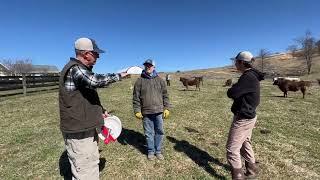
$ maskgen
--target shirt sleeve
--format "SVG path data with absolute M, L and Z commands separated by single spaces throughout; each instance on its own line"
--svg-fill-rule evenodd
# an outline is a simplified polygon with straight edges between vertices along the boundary
M 135 83 L 133 93 L 133 107 L 134 113 L 141 112 L 141 102 L 140 98 L 141 86 L 141 82 L 139 78 Z
M 104 74 L 106 75 L 100 74 L 96 74 L 84 68 L 77 65 L 71 69 L 71 75 L 73 79 L 76 86 L 78 87 L 80 86 L 85 87 L 90 89 L 94 89 L 100 87 L 102 87 L 109 84 L 120 80 L 120 75 L 118 74 Z
M 228 89 L 227 94 L 228 97 L 234 99 L 236 99 L 244 95 L 245 94 L 253 92 L 257 91 L 256 90 L 256 83 L 257 83 L 255 78 L 253 78 L 248 75 L 244 75 L 239 78 L 238 82 L 234 84 L 231 88 Z
M 168 109 L 168 111 L 170 107 L 169 96 L 167 89 L 167 87 L 164 81 L 162 80 L 161 79 L 162 93 L 163 99 L 164 109 Z

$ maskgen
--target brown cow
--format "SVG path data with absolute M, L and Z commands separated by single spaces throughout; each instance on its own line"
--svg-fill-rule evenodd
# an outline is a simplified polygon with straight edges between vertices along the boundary
M 317 79 L 319 86 L 320 84 L 320 79 Z
M 311 82 L 309 81 L 292 81 L 284 79 L 279 79 L 274 81 L 273 85 L 278 85 L 279 89 L 283 92 L 284 92 L 284 96 L 282 97 L 287 97 L 287 92 L 289 91 L 293 91 L 295 92 L 300 90 L 303 94 L 303 98 L 304 98 L 306 90 L 306 87 L 310 87 L 311 86 Z
M 203 85 L 203 76 L 198 76 L 193 78 L 199 79 L 200 83 L 201 81 L 202 87 Z
M 201 83 L 202 87 L 203 85 L 203 76 L 200 76 L 195 78 L 198 78 Z
M 188 90 L 188 86 L 194 86 L 194 85 L 196 86 L 196 90 L 198 89 L 200 92 L 200 79 L 198 78 L 190 79 L 182 77 L 180 77 L 180 80 L 186 88 L 186 90 Z
M 232 84 L 232 79 L 227 79 L 225 83 L 224 87 L 229 86 L 233 85 Z

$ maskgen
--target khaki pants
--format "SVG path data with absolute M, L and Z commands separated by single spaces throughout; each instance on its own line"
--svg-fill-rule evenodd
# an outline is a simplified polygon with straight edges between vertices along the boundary
M 96 136 L 81 138 L 82 139 L 68 137 L 68 134 L 64 134 L 65 145 L 67 152 L 69 161 L 71 165 L 72 177 L 72 179 L 81 180 L 98 180 L 99 178 L 99 153 L 98 149 L 97 138 Z
M 251 139 L 252 131 L 255 125 L 257 117 L 256 117 L 252 119 L 238 119 L 235 115 L 230 129 L 227 143 L 226 147 L 227 151 L 227 158 L 228 162 L 231 166 L 233 168 L 237 169 L 242 168 L 241 157 L 242 156 L 245 160 L 246 161 L 251 163 L 255 163 L 255 159 L 253 150 L 251 144 Z

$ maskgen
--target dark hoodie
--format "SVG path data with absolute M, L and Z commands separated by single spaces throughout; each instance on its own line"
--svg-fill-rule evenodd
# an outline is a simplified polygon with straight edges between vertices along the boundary
M 260 102 L 260 84 L 259 82 L 264 79 L 264 74 L 255 69 L 250 69 L 246 71 L 240 76 L 240 77 L 237 83 L 234 84 L 227 92 L 228 97 L 233 99 L 234 101 L 233 106 L 232 104 L 231 110 L 238 119 L 253 119 L 256 115 L 256 109 Z

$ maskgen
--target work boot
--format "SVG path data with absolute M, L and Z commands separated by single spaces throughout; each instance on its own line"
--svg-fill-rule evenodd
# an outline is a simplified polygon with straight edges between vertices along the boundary
M 232 176 L 232 180 L 244 180 L 245 179 L 244 176 L 242 168 L 236 169 L 238 168 L 232 168 L 231 171 Z
M 256 179 L 258 175 L 258 164 L 256 163 L 252 163 L 245 161 L 245 165 L 246 169 L 245 175 L 246 179 Z

